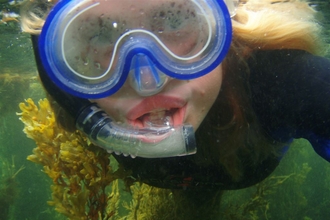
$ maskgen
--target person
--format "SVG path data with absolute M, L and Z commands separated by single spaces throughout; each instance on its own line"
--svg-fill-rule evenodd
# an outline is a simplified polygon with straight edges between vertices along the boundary
M 58 1 L 33 0 L 24 5 L 21 12 L 23 30 L 33 35 L 33 41 L 40 78 L 51 98 L 59 104 L 53 106 L 64 110 L 57 118 L 67 130 L 79 128 L 96 144 L 113 154 L 119 163 L 132 172 L 132 178 L 156 187 L 179 190 L 197 206 L 219 195 L 218 191 L 244 188 L 259 183 L 274 171 L 294 138 L 306 138 L 319 155 L 330 162 L 330 117 L 329 105 L 330 77 L 330 61 L 320 55 L 325 54 L 325 45 L 322 39 L 322 29 L 315 17 L 316 12 L 304 1 L 247 0 L 243 1 L 219 0 L 171 0 L 149 1 L 141 0 L 136 3 L 121 0 L 101 1 Z

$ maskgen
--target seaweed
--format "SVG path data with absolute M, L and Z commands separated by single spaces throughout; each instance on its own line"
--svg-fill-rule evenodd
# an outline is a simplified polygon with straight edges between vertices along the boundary
M 19 189 L 16 177 L 24 168 L 24 166 L 21 167 L 17 170 L 16 170 L 14 161 L 14 157 L 12 157 L 12 164 L 9 164 L 8 160 L 2 158 L 2 173 L 0 183 L 0 219 L 9 219 L 10 213 L 19 195 Z
M 129 174 L 120 167 L 115 171 L 110 164 L 110 155 L 104 150 L 89 143 L 85 136 L 78 131 L 71 133 L 64 130 L 56 124 L 54 113 L 51 109 L 47 99 L 39 100 L 39 109 L 30 98 L 26 103 L 21 103 L 20 107 L 22 111 L 19 115 L 25 126 L 24 131 L 28 137 L 34 139 L 37 145 L 32 154 L 27 159 L 43 166 L 43 170 L 52 180 L 52 200 L 48 202 L 49 205 L 54 206 L 56 211 L 72 219 L 110 219 L 117 214 L 118 198 L 118 184 L 114 181 L 120 178 L 123 179 Z

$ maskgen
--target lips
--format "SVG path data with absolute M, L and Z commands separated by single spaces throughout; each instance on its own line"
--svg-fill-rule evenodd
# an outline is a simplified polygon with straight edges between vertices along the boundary
M 156 95 L 158 96 L 154 96 L 146 98 L 138 104 L 131 109 L 127 114 L 128 122 L 135 127 L 141 128 L 152 127 L 163 127 L 174 126 L 182 125 L 184 120 L 185 113 L 186 103 L 185 101 L 179 98 L 160 95 Z

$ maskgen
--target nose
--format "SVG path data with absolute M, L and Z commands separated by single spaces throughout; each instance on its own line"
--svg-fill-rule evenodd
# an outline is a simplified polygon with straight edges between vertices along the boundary
M 130 84 L 140 96 L 150 96 L 159 93 L 163 89 L 169 78 L 169 77 L 159 70 L 148 56 L 144 54 L 140 53 L 134 56 L 132 60 L 131 69 L 129 75 L 130 80 Z

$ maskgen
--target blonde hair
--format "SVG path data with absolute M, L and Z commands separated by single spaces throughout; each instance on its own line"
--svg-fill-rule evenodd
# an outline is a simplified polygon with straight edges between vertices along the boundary
M 325 52 L 323 43 L 320 37 L 321 35 L 322 29 L 315 17 L 317 12 L 305 1 L 293 0 L 248 0 L 245 4 L 241 4 L 237 9 L 237 13 L 232 22 L 234 35 L 237 40 L 243 42 L 252 50 L 294 49 L 304 50 L 314 54 L 319 54 Z
M 20 9 L 21 21 L 21 27 L 22 31 L 28 33 L 36 35 L 40 34 L 42 28 L 44 24 L 46 18 L 50 10 L 57 1 L 47 0 L 25 0 Z

